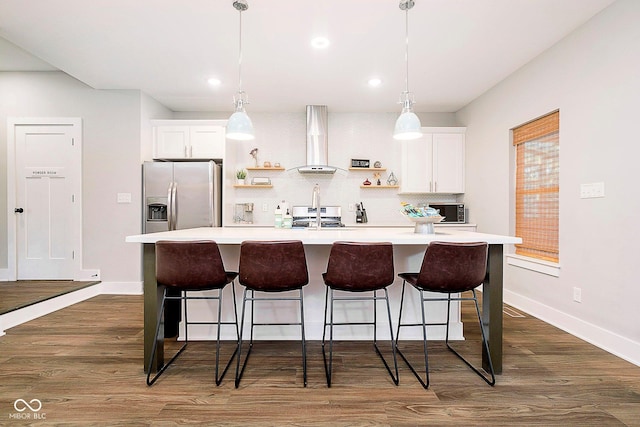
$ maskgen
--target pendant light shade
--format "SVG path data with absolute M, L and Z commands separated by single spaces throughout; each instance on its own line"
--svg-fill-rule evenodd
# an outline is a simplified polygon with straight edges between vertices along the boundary
M 255 136 L 252 122 L 245 110 L 244 105 L 249 103 L 246 94 L 242 89 L 241 67 L 242 63 L 242 12 L 248 9 L 248 4 L 246 0 L 236 0 L 233 4 L 234 8 L 239 11 L 239 71 L 238 76 L 239 86 L 237 94 L 234 97 L 235 112 L 230 117 L 227 122 L 226 129 L 226 138 L 236 140 L 253 140 Z
M 255 137 L 252 122 L 244 109 L 245 97 L 244 92 L 239 92 L 234 99 L 234 103 L 236 106 L 236 110 L 230 117 L 227 122 L 226 129 L 226 137 L 235 140 L 253 140 Z
M 396 122 L 393 137 L 397 140 L 409 140 L 416 139 L 422 136 L 421 125 L 420 121 L 416 114 L 412 112 L 405 112 L 400 115 Z
M 408 27 L 408 11 L 415 5 L 414 0 L 401 0 L 399 5 L 400 9 L 405 11 L 406 37 L 406 47 L 405 62 L 406 68 L 405 91 L 402 93 L 400 103 L 403 105 L 402 112 L 396 122 L 394 131 L 393 138 L 397 140 L 410 140 L 422 137 L 421 124 L 419 118 L 413 111 L 412 107 L 415 102 L 412 94 L 409 90 L 409 70 L 408 61 L 409 57 L 408 48 L 409 44 Z
M 228 120 L 226 130 L 226 137 L 230 139 L 239 140 L 251 140 L 255 138 L 252 122 L 248 115 L 243 111 L 238 111 L 233 113 Z

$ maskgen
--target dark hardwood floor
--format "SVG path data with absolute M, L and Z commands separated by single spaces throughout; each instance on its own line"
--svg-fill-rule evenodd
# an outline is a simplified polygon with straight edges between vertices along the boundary
M 59 280 L 41 280 L 39 281 L 14 281 L 0 282 L 0 314 L 2 314 L 15 310 L 40 302 L 99 283 L 98 281 L 81 281 Z
M 640 426 L 640 367 L 635 366 L 529 316 L 519 317 L 505 316 L 504 371 L 492 389 L 437 342 L 430 343 L 431 387 L 427 391 L 421 387 L 404 364 L 400 363 L 400 386 L 394 386 L 369 342 L 337 342 L 332 389 L 326 387 L 319 341 L 308 344 L 308 387 L 303 389 L 299 342 L 257 342 L 239 389 L 234 388 L 232 373 L 216 388 L 213 378 L 214 343 L 192 343 L 178 360 L 152 388 L 146 387 L 142 367 L 143 297 L 102 295 L 8 330 L 6 336 L 0 338 L 0 425 L 196 425 L 271 426 L 294 425 L 389 425 L 393 426 L 428 425 L 495 426 L 531 425 L 550 426 Z M 478 334 L 470 323 L 467 341 L 458 343 L 463 349 L 479 356 Z M 421 344 L 415 343 L 404 344 L 406 351 L 415 361 L 420 359 Z M 39 413 L 32 412 L 16 399 L 42 401 Z M 473 313 L 464 305 L 465 320 Z

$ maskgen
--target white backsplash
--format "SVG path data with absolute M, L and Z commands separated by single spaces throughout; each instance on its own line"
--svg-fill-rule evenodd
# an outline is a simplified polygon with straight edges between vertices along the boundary
M 224 222 L 226 226 L 233 223 L 233 207 L 235 203 L 254 202 L 254 224 L 270 226 L 274 221 L 274 209 L 283 199 L 291 205 L 310 205 L 313 186 L 318 183 L 321 189 L 321 205 L 341 205 L 343 221 L 346 225 L 355 224 L 355 212 L 349 212 L 349 204 L 363 203 L 367 211 L 368 220 L 370 225 L 410 225 L 400 213 L 400 201 L 406 201 L 413 204 L 435 202 L 456 202 L 461 196 L 398 195 L 398 189 L 361 189 L 360 184 L 367 178 L 375 185 L 371 172 L 349 171 L 351 158 L 370 159 L 372 166 L 375 161 L 380 161 L 387 170 L 382 173 L 381 180 L 384 185 L 391 171 L 400 179 L 400 146 L 391 136 L 398 113 L 329 113 L 328 159 L 330 165 L 340 168 L 334 175 L 314 174 L 301 174 L 294 168 L 304 165 L 306 160 L 306 123 L 305 112 L 297 113 L 251 113 L 256 135 L 255 141 L 228 141 L 225 165 L 225 205 Z M 274 188 L 252 189 L 232 187 L 235 169 L 255 166 L 249 152 L 257 146 L 259 165 L 268 160 L 272 164 L 279 162 L 286 171 L 249 171 L 247 181 L 256 176 L 270 178 Z M 431 122 L 423 122 L 423 126 L 456 126 L 454 122 L 447 122 L 448 116 L 436 115 Z M 267 212 L 262 210 L 266 204 Z

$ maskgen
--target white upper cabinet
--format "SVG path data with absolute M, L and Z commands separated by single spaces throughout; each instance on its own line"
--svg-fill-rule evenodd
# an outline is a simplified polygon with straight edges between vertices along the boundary
M 218 125 L 199 125 L 180 123 L 182 124 L 167 124 L 155 125 L 153 128 L 153 159 L 223 159 L 225 152 L 225 139 L 224 126 Z
M 423 127 L 423 136 L 417 140 L 401 141 L 401 162 L 400 193 L 432 193 L 455 194 L 464 193 L 464 155 L 465 133 L 466 127 Z

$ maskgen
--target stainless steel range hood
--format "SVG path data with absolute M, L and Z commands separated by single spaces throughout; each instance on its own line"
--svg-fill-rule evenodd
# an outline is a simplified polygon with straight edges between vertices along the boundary
M 334 174 L 337 168 L 328 165 L 328 117 L 327 106 L 323 105 L 306 105 L 306 121 L 307 125 L 306 140 L 306 165 L 298 168 L 299 173 L 309 173 Z

